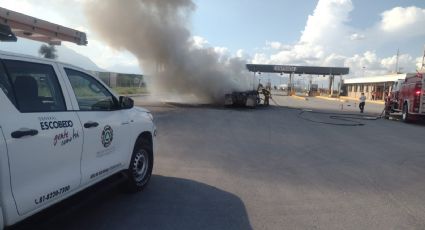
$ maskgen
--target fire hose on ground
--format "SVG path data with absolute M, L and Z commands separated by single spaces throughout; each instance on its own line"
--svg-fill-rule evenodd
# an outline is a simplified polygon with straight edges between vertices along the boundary
M 354 114 L 352 113 L 346 114 L 327 112 L 314 111 L 310 109 L 303 109 L 294 107 L 286 106 L 282 106 L 277 103 L 273 98 L 270 98 L 276 105 L 285 108 L 299 111 L 297 117 L 303 120 L 315 123 L 340 126 L 362 126 L 367 125 L 360 121 L 375 121 L 384 118 L 385 108 L 379 116 L 373 116 L 361 114 Z M 327 115 L 330 119 L 334 120 L 343 121 L 341 122 L 332 122 L 316 120 L 303 116 L 308 113 L 313 114 Z

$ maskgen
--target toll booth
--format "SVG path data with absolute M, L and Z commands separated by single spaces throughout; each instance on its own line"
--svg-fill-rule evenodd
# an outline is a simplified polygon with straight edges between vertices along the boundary
M 349 74 L 349 68 L 343 67 L 328 67 L 306 66 L 282 65 L 274 65 L 252 64 L 247 64 L 246 66 L 249 71 L 253 73 L 254 77 L 253 88 L 255 88 L 255 82 L 256 74 L 267 73 L 289 74 L 289 83 L 287 87 L 288 95 L 294 95 L 294 80 L 295 76 L 303 74 L 315 76 L 329 76 L 329 84 L 328 88 L 331 96 L 335 95 L 334 94 L 335 76 L 340 76 L 340 83 L 342 80 L 342 76 Z M 340 91 L 340 89 L 337 90 Z
M 308 95 L 311 96 L 317 96 L 319 95 L 319 91 L 318 84 L 311 84 L 309 88 L 309 92 Z

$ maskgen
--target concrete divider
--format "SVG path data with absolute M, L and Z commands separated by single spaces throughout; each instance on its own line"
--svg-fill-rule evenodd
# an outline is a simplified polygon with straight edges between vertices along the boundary
M 294 95 L 293 95 L 290 97 L 302 100 L 309 100 L 307 99 L 309 98 L 300 96 Z
M 323 96 L 318 96 L 314 97 L 316 98 L 332 101 L 341 101 L 341 99 L 339 98 L 335 98 Z
M 370 100 L 366 100 L 366 103 L 370 103 L 383 105 L 386 103 L 383 100 L 375 101 Z M 346 100 L 359 101 L 359 99 L 357 98 L 355 98 L 343 96 L 344 97 L 340 97 L 341 99 Z

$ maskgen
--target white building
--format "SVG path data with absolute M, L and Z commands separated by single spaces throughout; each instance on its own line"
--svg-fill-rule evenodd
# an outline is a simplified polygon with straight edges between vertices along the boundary
M 395 74 L 378 76 L 374 76 L 358 78 L 344 79 L 344 88 L 346 91 L 348 97 L 356 98 L 360 97 L 361 93 L 364 93 L 368 100 L 384 100 L 385 96 L 385 92 L 390 92 L 392 88 L 393 83 L 399 80 L 403 80 L 408 76 L 413 76 L 417 73 L 404 73 L 402 74 Z

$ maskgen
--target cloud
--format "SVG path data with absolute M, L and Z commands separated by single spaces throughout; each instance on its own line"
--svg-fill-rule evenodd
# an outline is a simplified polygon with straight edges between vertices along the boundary
M 380 57 L 376 50 L 377 49 L 393 42 L 412 37 L 425 35 L 425 30 L 418 27 L 418 25 L 425 25 L 425 10 L 417 7 L 406 7 L 408 8 L 397 7 L 381 13 L 381 19 L 375 23 L 375 25 L 369 28 L 359 29 L 350 26 L 350 14 L 354 7 L 351 0 L 319 0 L 313 14 L 309 16 L 304 29 L 298 41 L 291 45 L 287 45 L 283 47 L 282 43 L 278 41 L 271 42 L 267 41 L 265 46 L 270 48 L 276 52 L 268 53 L 266 49 L 253 55 L 252 63 L 277 64 L 310 65 L 325 66 L 344 66 L 350 68 L 350 75 L 355 76 L 363 76 L 364 66 L 368 75 L 384 74 L 395 70 L 395 56 L 385 57 Z M 411 55 L 403 54 L 399 58 L 399 66 L 403 68 L 402 71 L 415 71 L 415 67 L 417 62 Z
M 344 66 L 350 67 L 350 71 L 352 76 L 362 76 L 364 72 L 365 76 L 374 76 L 397 72 L 396 71 L 397 55 L 394 55 L 389 57 L 381 58 L 373 51 L 367 51 L 361 55 L 357 54 L 351 57 L 344 57 Z M 398 72 L 415 72 L 415 64 L 419 62 L 419 58 L 414 58 L 408 54 L 401 54 L 398 58 Z
M 365 39 L 365 35 L 356 33 L 354 33 L 350 36 L 350 40 L 354 41 L 363 40 Z
M 289 45 L 285 45 L 280 42 L 276 41 L 266 41 L 266 45 L 265 49 L 268 50 L 268 49 L 277 50 L 286 50 L 291 49 L 291 46 Z
M 292 49 L 288 50 L 281 51 L 277 53 L 270 56 L 270 62 L 276 64 L 298 64 L 315 65 L 320 60 L 324 57 L 324 51 L 323 47 L 319 45 L 309 44 L 297 44 L 292 47 Z
M 414 58 L 407 54 L 403 54 L 398 57 L 398 67 L 399 69 L 397 71 L 402 70 L 408 66 L 415 62 Z M 397 60 L 397 55 L 395 55 L 390 57 L 384 58 L 381 60 L 381 64 L 384 68 L 389 69 L 394 69 L 392 70 L 396 71 Z
M 320 43 L 326 41 L 330 41 L 327 39 L 332 39 L 336 35 L 328 32 L 331 32 L 341 30 L 346 30 L 344 25 L 349 19 L 349 12 L 353 11 L 353 6 L 351 0 L 320 0 L 317 5 L 314 11 L 313 15 L 309 16 L 304 30 L 300 39 L 301 42 L 308 43 Z M 345 32 L 343 31 L 339 31 L 339 34 Z
M 193 46 L 194 47 L 198 49 L 200 49 L 204 48 L 209 45 L 209 42 L 204 38 L 200 36 L 193 36 L 191 41 Z
M 349 14 L 353 8 L 352 4 L 350 0 L 320 0 L 312 15 L 309 16 L 305 27 L 298 42 L 292 45 L 284 45 L 281 43 L 276 41 L 272 42 L 266 42 L 266 46 L 270 47 L 275 50 L 277 50 L 277 53 L 271 54 L 268 59 L 267 63 L 287 64 L 321 65 L 325 60 L 327 55 L 336 52 L 346 45 L 345 43 L 341 41 L 345 34 L 349 34 L 350 28 L 344 24 L 349 21 Z M 255 61 L 258 61 L 266 59 L 267 54 L 264 53 L 260 54 L 254 55 Z
M 242 59 L 246 59 L 247 55 L 243 49 L 239 49 L 238 51 L 237 49 L 236 56 L 237 57 Z
M 380 25 L 381 30 L 391 33 L 409 33 L 417 35 L 418 34 L 425 34 L 425 10 L 417 7 L 412 6 L 407 8 L 400 7 L 396 7 L 390 10 L 386 11 L 381 14 L 382 18 Z
M 221 56 L 226 55 L 228 54 L 229 50 L 227 47 L 214 47 L 214 51 Z
M 211 45 L 208 41 L 208 40 L 200 36 L 193 36 L 189 39 L 192 46 L 192 48 L 199 49 L 210 49 L 218 55 L 218 59 L 220 60 L 227 59 L 230 55 L 230 50 L 226 47 L 219 46 L 213 47 L 211 47 Z M 240 56 L 239 57 L 237 52 L 236 58 L 237 57 L 241 58 L 241 57 L 245 55 Z M 239 51 L 242 52 L 244 51 Z
M 345 60 L 346 62 L 347 57 L 339 54 L 333 53 L 324 58 L 324 61 L 322 63 L 323 66 L 346 66 Z
M 268 42 L 267 45 L 269 45 L 272 49 L 276 49 L 277 50 L 281 49 L 282 45 L 282 43 L 278 42 Z
M 266 54 L 262 53 L 255 53 L 254 56 L 251 61 L 254 64 L 270 64 L 270 60 L 268 56 Z

